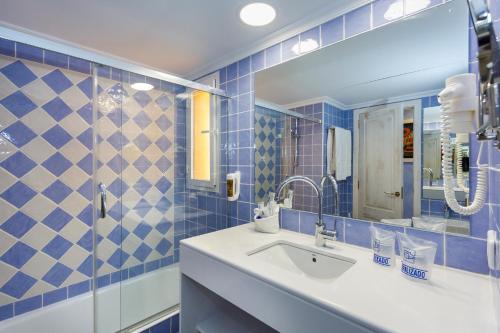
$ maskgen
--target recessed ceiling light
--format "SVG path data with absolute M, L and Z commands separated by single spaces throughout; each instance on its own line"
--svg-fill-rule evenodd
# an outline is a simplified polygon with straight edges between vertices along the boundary
M 240 12 L 240 19 L 245 23 L 252 26 L 263 26 L 268 24 L 272 22 L 276 17 L 276 13 L 273 7 L 265 3 L 255 2 L 257 3 L 251 3 L 243 7 Z
M 131 86 L 133 89 L 141 91 L 148 91 L 153 89 L 155 87 L 152 85 L 147 83 L 139 82 L 135 82 L 137 83 L 132 83 Z
M 319 47 L 319 43 L 315 39 L 309 38 L 308 39 L 302 40 L 294 45 L 291 50 L 297 55 L 298 55 L 312 51 L 318 48 Z

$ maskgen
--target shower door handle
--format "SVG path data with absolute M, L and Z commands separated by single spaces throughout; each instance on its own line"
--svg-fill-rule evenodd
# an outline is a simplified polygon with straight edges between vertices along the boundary
M 100 197 L 100 217 L 102 218 L 106 218 L 107 212 L 107 198 L 106 193 L 107 191 L 106 186 L 105 184 L 101 182 L 98 186 L 99 187 Z

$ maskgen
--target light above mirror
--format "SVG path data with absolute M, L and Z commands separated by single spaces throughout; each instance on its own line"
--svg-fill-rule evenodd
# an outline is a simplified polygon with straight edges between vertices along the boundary
M 312 51 L 318 48 L 319 47 L 319 43 L 315 39 L 309 38 L 308 38 L 295 44 L 292 48 L 292 51 L 297 55 L 298 55 Z
M 240 12 L 240 19 L 246 24 L 253 26 L 263 26 L 268 24 L 272 22 L 276 17 L 276 13 L 273 7 L 268 4 L 264 3 L 257 2 L 255 3 L 251 3 L 243 7 Z
M 133 89 L 141 91 L 148 91 L 153 89 L 154 87 L 154 86 L 148 83 L 138 82 L 134 83 L 132 83 L 131 86 Z

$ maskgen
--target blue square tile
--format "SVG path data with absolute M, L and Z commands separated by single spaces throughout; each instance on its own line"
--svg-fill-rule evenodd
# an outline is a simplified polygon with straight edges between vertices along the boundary
M 20 148 L 22 147 L 31 141 L 36 137 L 36 134 L 29 128 L 20 121 L 18 121 L 8 127 L 1 132 L 0 133 L 4 138 L 12 143 L 17 147 Z
M 11 302 L 11 304 L 1 305 L 0 308 L 0 321 L 11 318 L 14 316 L 14 306 Z M 1 52 L 1 38 L 0 40 L 0 54 Z
M 315 226 L 318 220 L 318 215 L 315 213 L 308 212 L 304 211 L 300 211 L 300 231 L 301 233 L 305 233 L 310 235 L 314 235 L 315 231 Z
M 56 287 L 59 287 L 68 277 L 71 273 L 71 269 L 64 265 L 60 263 L 56 263 L 44 276 L 42 280 Z
M 55 154 L 50 157 L 45 161 L 42 164 L 46 169 L 56 176 L 60 176 L 61 175 L 72 166 L 72 163 L 61 154 L 57 151 Z
M 43 306 L 47 306 L 60 301 L 67 299 L 67 288 L 65 287 L 63 288 L 57 289 L 43 294 Z
M 370 29 L 370 25 L 371 7 L 370 5 L 366 5 L 353 11 L 346 14 L 345 17 L 345 37 L 347 38 L 358 34 L 366 31 Z
M 289 209 L 280 209 L 280 217 L 281 227 L 285 229 L 297 232 L 301 231 L 300 230 L 300 212 L 295 210 Z
M 440 265 L 444 265 L 444 233 L 439 233 L 421 230 L 410 228 L 406 228 L 406 232 L 408 235 L 420 238 L 437 243 L 438 247 L 437 249 L 435 261 L 434 263 Z
M 149 255 L 152 251 L 152 250 L 149 246 L 144 243 L 143 243 L 134 251 L 133 256 L 139 260 L 139 261 L 144 262 L 145 260 Z
M 135 266 L 134 266 L 129 269 L 129 278 L 132 278 L 136 276 L 140 275 L 144 273 L 144 265 L 140 264 Z
M 238 64 L 237 62 L 227 66 L 227 81 L 231 81 L 236 79 L 238 75 Z
M 43 219 L 42 223 L 43 223 L 48 226 L 52 229 L 56 231 L 60 231 L 64 226 L 72 220 L 72 216 L 60 208 L 58 207 L 52 211 L 49 215 Z
M 485 254 L 486 252 L 486 241 L 484 240 L 476 239 L 468 237 L 458 236 L 447 234 L 446 237 L 446 265 L 450 267 L 461 269 L 484 274 L 488 274 L 489 270 Z
M 344 17 L 341 16 L 321 25 L 321 37 L 322 47 L 342 40 L 343 38 Z
M 93 248 L 93 234 L 91 230 L 89 230 L 78 240 L 77 244 L 88 251 L 91 252 Z
M 0 197 L 7 201 L 18 208 L 20 208 L 29 201 L 36 195 L 36 192 L 22 182 L 18 181 L 13 185 L 1 194 L 0 193 Z
M 238 95 L 240 95 L 248 93 L 252 90 L 252 82 L 250 74 L 242 77 L 241 76 L 238 80 Z
M 42 63 L 43 61 L 43 50 L 40 48 L 25 44 L 21 43 L 17 43 L 16 46 L 16 55 L 17 57 L 33 61 Z
M 60 98 L 59 97 L 55 97 L 55 98 L 41 107 L 52 117 L 57 121 L 60 121 L 69 115 L 72 111 L 68 105 Z
M 1 38 L 0 39 L 0 54 L 2 54 L 13 57 L 15 56 L 15 42 L 13 41 Z
M 17 91 L 12 94 L 0 100 L 0 104 L 2 105 L 10 112 L 18 118 L 21 118 L 35 109 L 36 109 L 36 105 L 24 94 L 20 91 Z
M 35 284 L 37 280 L 30 276 L 19 271 L 1 287 L 0 291 L 12 297 L 19 299 Z
M 5 221 L 0 227 L 4 231 L 8 233 L 17 238 L 21 238 L 25 234 L 37 223 L 30 217 L 20 211 L 18 211 Z
M 21 87 L 37 79 L 37 77 L 23 62 L 18 60 L 0 69 L 0 73 L 1 73 L 8 79 L 18 87 Z
M 0 258 L 0 260 L 6 263 L 19 269 L 25 264 L 35 255 L 37 251 L 28 245 L 20 241 L 18 241 L 3 254 Z
M 2 162 L 0 164 L 1 167 L 8 171 L 12 174 L 19 178 L 23 176 L 33 169 L 37 164 L 29 158 L 20 151 L 18 151 L 12 155 Z
M 69 69 L 80 72 L 86 74 L 91 74 L 91 63 L 88 61 L 83 59 L 77 58 L 70 56 L 69 59 Z
M 369 228 L 372 224 L 369 222 L 347 218 L 345 220 L 345 242 L 348 243 L 368 248 L 370 248 L 371 244 L 371 240 Z
M 56 125 L 51 128 L 44 133 L 43 132 L 42 137 L 54 147 L 54 148 L 59 149 L 69 142 L 72 138 L 72 136 L 65 130 L 60 126 L 56 124 Z
M 227 80 L 227 71 L 225 66 L 224 68 L 220 69 L 219 72 L 219 76 L 220 80 L 219 85 L 222 84 L 224 84 Z
M 265 51 L 261 51 L 251 56 L 251 68 L 252 72 L 255 72 L 261 70 L 265 68 Z
M 14 304 L 14 311 L 16 316 L 20 315 L 24 313 L 38 309 L 42 307 L 42 297 L 43 296 L 40 295 L 19 301 Z
M 41 250 L 45 253 L 56 259 L 60 259 L 69 249 L 72 245 L 72 243 L 59 235 L 57 235 Z
M 171 333 L 171 323 L 170 319 L 167 319 L 151 327 L 149 333 Z
M 67 197 L 72 191 L 70 188 L 59 180 L 57 180 L 53 183 L 42 192 L 44 195 L 56 203 L 59 203 L 66 199 Z
M 42 79 L 56 94 L 60 94 L 72 86 L 72 82 L 58 69 L 57 69 L 42 77 Z
M 106 274 L 98 277 L 96 282 L 97 286 L 97 288 L 102 288 L 107 286 L 110 285 L 111 281 L 111 277 L 110 274 Z
M 145 265 L 145 272 L 150 272 L 159 269 L 160 265 L 160 261 L 159 260 L 155 260 L 153 261 L 147 262 Z
M 246 75 L 250 73 L 250 57 L 246 57 L 238 62 L 238 76 L 241 77 Z
M 270 67 L 280 63 L 281 61 L 281 43 L 278 44 L 273 46 L 266 49 L 265 52 L 265 68 Z
M 68 67 L 68 56 L 60 53 L 48 50 L 45 50 L 44 59 L 44 63 L 50 65 L 67 69 Z

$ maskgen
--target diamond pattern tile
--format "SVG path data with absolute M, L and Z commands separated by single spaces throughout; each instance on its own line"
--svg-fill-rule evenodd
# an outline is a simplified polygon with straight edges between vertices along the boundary
M 97 240 L 101 257 L 96 259 L 100 271 L 113 273 L 129 264 L 126 268 L 170 255 L 173 242 L 173 172 L 168 172 L 173 166 L 174 132 L 173 95 L 155 90 L 148 92 L 137 92 L 114 81 L 100 78 L 98 91 L 108 105 L 101 107 L 97 115 L 105 126 L 96 134 L 97 142 L 93 142 L 92 78 L 86 73 L 73 72 L 48 65 L 15 60 L 0 69 L 0 75 L 10 91 L 2 95 L 0 105 L 8 111 L 9 122 L 0 131 L 1 136 L 19 149 L 0 162 L 0 170 L 11 179 L 2 189 L 0 197 L 8 209 L 4 215 L 0 214 L 0 229 L 9 240 L 8 244 L 0 243 L 0 271 L 8 273 L 0 279 L 0 308 L 4 299 L 24 300 L 93 277 L 93 235 L 91 227 L 97 210 L 93 205 L 94 173 L 105 178 L 112 200 L 109 214 L 111 225 Z M 95 157 L 98 169 L 94 170 L 94 152 L 106 153 Z
M 1 73 L 13 83 L 20 88 L 38 78 L 23 62 L 18 60 L 0 69 L 0 73 Z
M 72 86 L 72 82 L 58 69 L 57 69 L 42 77 L 42 79 L 55 93 L 60 94 L 70 87 Z
M 21 118 L 36 108 L 36 105 L 24 94 L 20 91 L 17 91 L 12 94 L 0 100 L 0 104 L 2 105 L 9 111 L 14 115 L 19 118 Z
M 33 198 L 36 194 L 36 192 L 26 185 L 20 181 L 18 181 L 4 192 L 0 196 L 2 198 L 16 207 L 20 208 Z
M 20 238 L 26 234 L 36 223 L 36 221 L 27 215 L 21 212 L 22 211 L 18 211 L 6 220 L 0 227 L 4 231 L 17 238 Z
M 28 275 L 18 271 L 15 275 L 4 284 L 0 289 L 0 291 L 12 297 L 19 299 L 36 283 L 36 279 Z
M 19 120 L 2 131 L 0 133 L 5 139 L 9 141 L 17 147 L 20 148 L 22 147 L 34 139 L 36 135 L 33 131 L 20 121 Z
M 53 201 L 58 204 L 62 202 L 72 191 L 71 188 L 70 188 L 60 181 L 58 180 L 57 180 L 53 183 L 42 192 L 45 196 Z
M 56 125 L 50 129 L 44 133 L 43 132 L 42 137 L 50 143 L 54 148 L 59 149 L 69 142 L 72 138 L 72 136 L 60 126 Z
M 34 256 L 37 251 L 28 245 L 20 241 L 18 241 L 3 254 L 0 258 L 0 260 L 6 263 L 19 269 L 30 259 Z
M 72 216 L 60 208 L 58 207 L 52 211 L 42 222 L 43 223 L 55 231 L 59 231 L 72 220 Z
M 57 121 L 60 121 L 69 115 L 72 111 L 68 105 L 60 98 L 59 97 L 55 97 L 55 98 L 41 107 L 53 118 Z
M 42 164 L 46 169 L 56 176 L 60 176 L 61 175 L 72 166 L 72 163 L 67 159 L 61 154 L 61 153 L 57 152 L 55 154 L 50 157 L 45 161 Z
M 42 280 L 56 287 L 58 287 L 68 278 L 72 271 L 70 268 L 60 263 L 56 263 L 43 277 Z
M 0 163 L 1 168 L 2 167 L 17 177 L 20 178 L 29 172 L 35 167 L 36 167 L 36 163 L 20 151 L 18 151 L 12 155 L 4 161 Z

